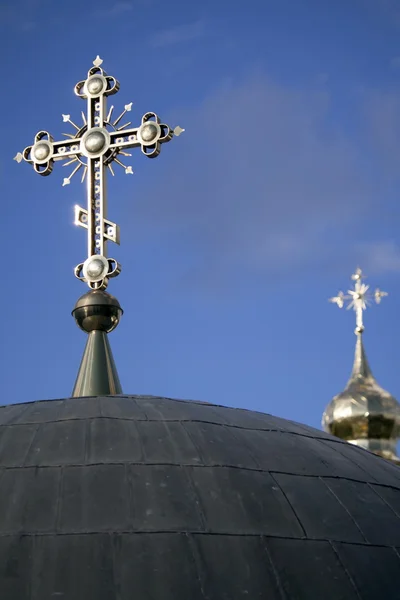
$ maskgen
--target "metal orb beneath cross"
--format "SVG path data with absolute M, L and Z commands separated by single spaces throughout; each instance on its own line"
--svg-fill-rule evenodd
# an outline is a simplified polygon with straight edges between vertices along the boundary
M 117 299 L 106 292 L 102 290 L 95 290 L 87 293 L 78 300 L 72 313 L 79 328 L 88 333 L 95 330 L 103 331 L 109 333 L 115 329 L 120 321 L 123 311 Z

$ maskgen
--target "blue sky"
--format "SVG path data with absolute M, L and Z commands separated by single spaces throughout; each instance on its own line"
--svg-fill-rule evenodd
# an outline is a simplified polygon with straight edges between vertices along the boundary
M 264 411 L 319 427 L 323 407 L 344 387 L 352 367 L 355 316 L 328 303 L 326 299 L 349 286 L 351 274 L 359 263 L 369 277 L 366 282 L 390 292 L 380 306 L 367 311 L 365 341 L 370 363 L 379 382 L 400 400 L 398 303 L 400 296 L 400 2 L 392 0 L 208 0 L 188 3 L 181 0 L 89 1 L 16 0 L 0 4 L 0 43 L 3 75 L 0 168 L 2 208 L 3 273 L 1 351 L 3 404 L 70 396 L 86 339 L 69 314 L 85 287 L 73 277 L 73 266 L 85 259 L 85 233 L 73 226 L 73 205 L 85 203 L 85 190 L 76 177 L 70 186 L 61 187 L 65 171 L 58 163 L 49 178 L 37 176 L 29 165 L 13 163 L 13 156 L 31 143 L 37 130 L 49 130 L 57 140 L 66 129 L 60 114 L 69 113 L 77 121 L 84 104 L 73 93 L 73 86 L 84 77 L 98 53 L 104 60 L 103 68 L 121 82 L 120 92 L 111 99 L 118 109 L 133 100 L 131 119 L 139 124 L 142 114 L 152 109 L 173 126 L 183 126 L 187 132 L 164 147 L 156 161 L 148 161 L 137 149 L 132 155 L 133 177 L 120 172 L 109 183 L 109 218 L 121 224 L 121 246 L 108 249 L 123 264 L 123 272 L 107 289 L 118 297 L 125 311 L 121 325 L 110 337 L 124 392 L 194 399 Z

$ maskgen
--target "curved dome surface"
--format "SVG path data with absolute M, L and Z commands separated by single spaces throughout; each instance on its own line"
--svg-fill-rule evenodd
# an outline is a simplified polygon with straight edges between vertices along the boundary
M 315 429 L 263 414 L 202 403 L 143 396 L 123 396 L 45 401 L 0 407 L 0 597 L 5 600 L 152 600 L 320 600 L 375 599 L 379 597 L 398 597 L 400 588 L 400 469 L 379 457 Z

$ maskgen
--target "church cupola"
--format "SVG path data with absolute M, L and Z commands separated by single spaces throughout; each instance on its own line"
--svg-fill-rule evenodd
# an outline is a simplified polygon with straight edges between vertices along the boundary
M 363 340 L 364 330 L 363 313 L 372 299 L 378 304 L 387 293 L 377 289 L 371 294 L 369 286 L 364 283 L 362 271 L 358 268 L 352 276 L 354 283 L 354 289 L 348 291 L 348 296 L 341 292 L 329 300 L 342 308 L 348 300 L 347 309 L 353 308 L 356 314 L 356 345 L 353 369 L 345 390 L 334 397 L 325 410 L 322 420 L 322 427 L 328 432 L 353 444 L 364 448 L 396 463 L 400 463 L 396 450 L 397 439 L 400 435 L 400 406 L 397 400 L 379 385 L 373 375 L 366 356 Z

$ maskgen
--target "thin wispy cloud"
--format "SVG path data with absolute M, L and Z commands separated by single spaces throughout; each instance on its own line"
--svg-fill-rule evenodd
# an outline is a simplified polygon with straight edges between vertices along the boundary
M 194 22 L 167 29 L 160 31 L 152 36 L 150 39 L 150 45 L 156 48 L 166 47 L 196 40 L 203 37 L 206 33 L 205 23 L 201 20 L 199 20 Z
M 41 4 L 40 0 L 32 0 L 32 2 L 28 2 L 27 0 L 15 0 L 14 4 L 4 5 L 0 6 L 0 27 L 10 27 L 14 30 L 23 33 L 31 31 L 37 27 L 38 23 L 37 19 L 39 16 L 41 8 Z
M 368 273 L 375 275 L 376 274 L 383 274 L 387 273 L 400 272 L 400 248 L 398 243 L 393 240 L 384 240 L 363 244 L 359 244 L 356 249 L 356 254 L 358 254 L 358 259 L 357 264 L 360 263 Z
M 128 13 L 132 11 L 134 7 L 132 2 L 117 2 L 114 4 L 112 4 L 108 7 L 102 10 L 98 10 L 96 13 L 97 16 L 103 18 L 109 18 L 118 17 L 124 14 Z
M 394 69 L 400 69 L 400 56 L 395 56 L 391 58 L 390 62 L 390 66 Z
M 364 7 L 366 8 L 371 15 L 373 15 L 375 22 L 379 23 L 379 19 L 384 19 L 384 21 L 388 22 L 393 26 L 397 28 L 400 26 L 400 8 L 398 0 L 363 0 Z
M 238 83 L 228 82 L 209 96 L 201 105 L 170 117 L 170 121 L 184 124 L 188 132 L 180 139 L 183 149 L 179 159 L 169 166 L 169 180 L 177 182 L 172 193 L 165 195 L 154 180 L 146 200 L 135 204 L 135 216 L 159 229 L 175 248 L 180 239 L 180 252 L 185 254 L 185 270 L 176 276 L 186 282 L 199 281 L 206 285 L 238 273 L 258 273 L 262 276 L 275 275 L 312 266 L 339 270 L 356 261 L 362 251 L 378 266 L 379 248 L 356 247 L 366 240 L 358 217 L 372 218 L 380 201 L 379 186 L 374 173 L 366 167 L 360 145 L 347 133 L 331 126 L 331 100 L 327 91 L 296 90 L 274 83 L 261 72 Z M 391 262 L 396 264 L 392 251 Z
M 8 24 L 12 19 L 15 12 L 10 5 L 2 4 L 4 5 L 0 5 L 0 24 L 3 25 Z
M 390 174 L 398 177 L 400 174 L 399 166 L 400 162 L 400 93 L 392 90 L 369 90 L 364 90 L 361 98 L 364 106 L 364 113 L 365 121 L 368 127 L 367 132 L 371 145 L 376 148 L 381 159 L 380 167 L 386 172 Z
M 34 21 L 25 21 L 27 22 L 22 22 L 20 25 L 21 31 L 26 32 L 36 29 L 37 25 L 38 24 Z

